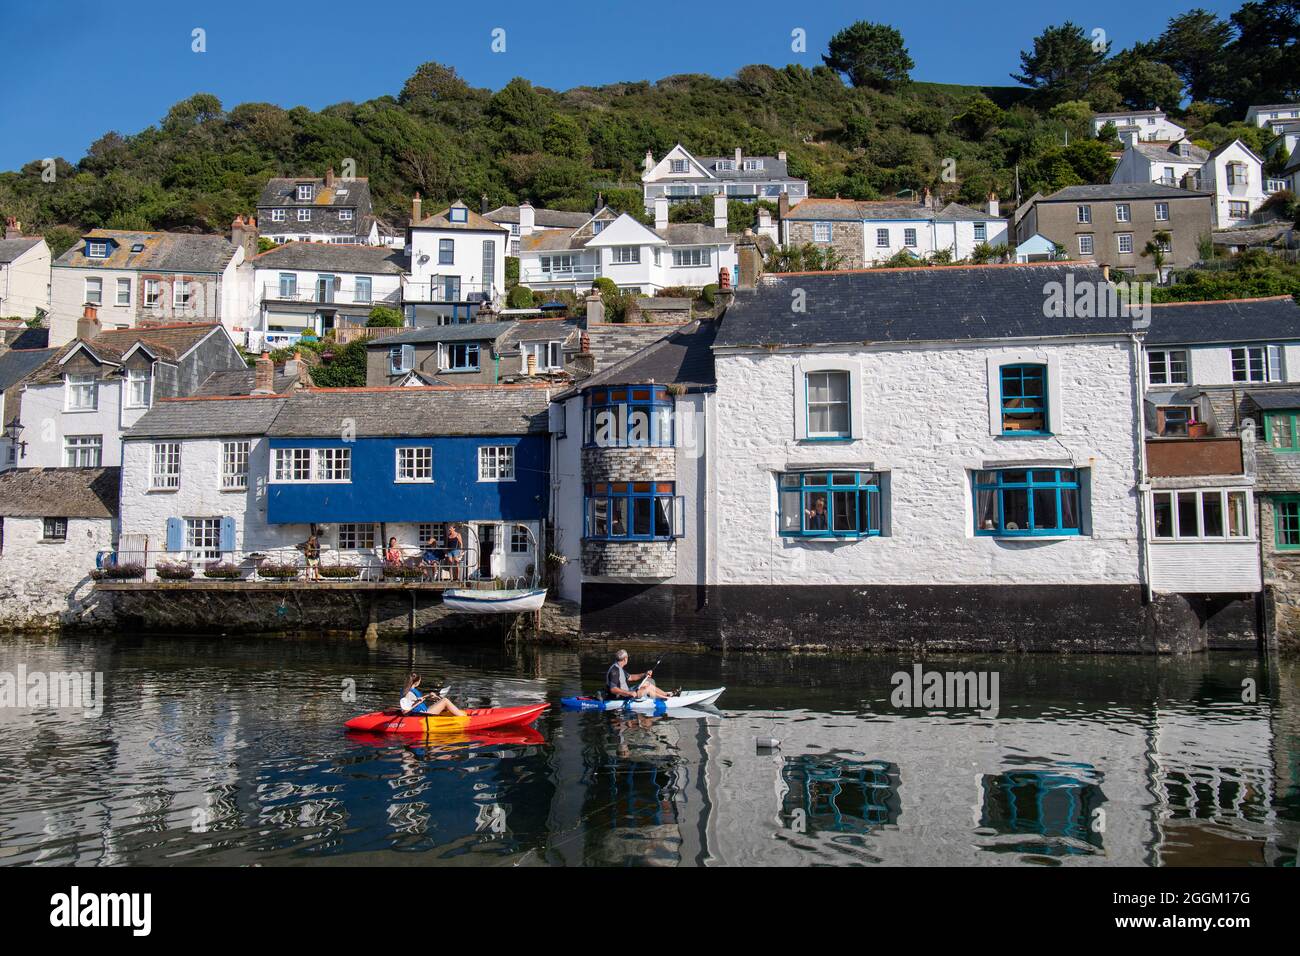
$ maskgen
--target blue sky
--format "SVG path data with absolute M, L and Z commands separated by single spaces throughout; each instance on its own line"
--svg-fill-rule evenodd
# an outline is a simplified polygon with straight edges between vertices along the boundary
M 913 78 L 938 82 L 1011 85 L 1008 74 L 1019 67 L 1018 53 L 1045 27 L 1072 18 L 1090 31 L 1099 26 L 1119 48 L 1159 34 L 1169 17 L 1197 5 L 1226 15 L 1241 4 L 1208 0 L 1150 4 L 1105 0 L 1066 4 L 1040 0 L 1005 0 L 997 4 L 935 0 L 925 3 L 758 0 L 718 7 L 693 0 L 658 0 L 652 5 L 613 0 L 561 4 L 501 0 L 495 4 L 454 2 L 373 3 L 351 2 L 197 4 L 176 0 L 105 4 L 74 1 L 70 4 L 14 3 L 2 15 L 7 41 L 3 103 L 0 107 L 0 169 L 14 169 L 33 159 L 58 155 L 76 162 L 95 138 L 112 129 L 129 135 L 159 121 L 171 105 L 197 91 L 215 93 L 227 108 L 251 100 L 314 107 L 396 93 L 415 67 L 429 59 L 453 65 L 472 85 L 497 89 L 517 74 L 554 89 L 696 72 L 727 76 L 749 63 L 817 65 L 832 33 L 858 18 L 889 22 L 902 32 L 916 65 Z M 807 53 L 791 52 L 791 31 L 806 30 Z M 207 53 L 192 52 L 192 30 L 206 30 Z M 505 53 L 491 52 L 492 30 L 505 29 Z

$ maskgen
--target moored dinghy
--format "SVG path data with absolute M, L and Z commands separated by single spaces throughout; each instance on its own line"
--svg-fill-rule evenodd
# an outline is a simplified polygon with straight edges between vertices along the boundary
M 462 612 L 482 614 L 489 613 L 514 613 L 538 611 L 544 605 L 547 588 L 528 588 L 503 590 L 449 589 L 443 592 L 443 603 L 449 609 Z

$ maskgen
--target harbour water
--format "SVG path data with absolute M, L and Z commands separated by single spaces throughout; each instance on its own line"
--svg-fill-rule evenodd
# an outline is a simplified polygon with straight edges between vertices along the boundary
M 1300 665 L 1293 661 L 1220 653 L 1179 658 L 1024 656 L 929 657 L 925 669 L 998 675 L 997 716 L 968 707 L 901 707 L 892 698 L 895 673 L 911 673 L 915 660 L 894 657 L 668 653 L 655 672 L 661 686 L 727 687 L 714 711 L 657 717 L 561 711 L 559 697 L 599 686 L 609 658 L 606 650 L 416 644 L 412 654 L 427 687 L 445 686 L 463 706 L 552 701 L 535 730 L 430 740 L 348 735 L 342 725 L 349 716 L 394 705 L 410 662 L 408 645 L 341 640 L 121 635 L 91 638 L 11 635 L 0 639 L 0 679 L 67 673 L 103 674 L 102 708 L 45 707 L 29 696 L 0 705 L 0 863 L 11 865 L 667 865 L 810 864 L 1294 866 L 1300 825 Z M 633 649 L 632 672 L 650 666 L 659 652 Z

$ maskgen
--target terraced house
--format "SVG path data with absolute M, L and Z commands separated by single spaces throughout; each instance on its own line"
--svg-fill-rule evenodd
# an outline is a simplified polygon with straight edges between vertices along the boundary
M 362 177 L 336 177 L 331 167 L 323 177 L 271 178 L 263 189 L 257 204 L 257 218 L 262 235 L 276 242 L 300 241 L 344 244 L 401 245 L 400 237 L 393 235 L 374 215 L 368 178 Z
M 97 229 L 89 231 L 52 263 L 51 271 L 50 345 L 64 345 L 77 335 L 77 324 L 87 306 L 93 307 L 103 330 L 128 329 L 151 325 L 219 321 L 242 340 L 248 307 L 237 273 L 247 250 L 221 236 Z

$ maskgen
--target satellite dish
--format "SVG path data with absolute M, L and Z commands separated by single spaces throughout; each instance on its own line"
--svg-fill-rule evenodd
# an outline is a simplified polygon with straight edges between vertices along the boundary
M 419 258 L 419 263 L 422 264 L 427 263 L 431 257 L 427 254 L 422 254 Z

